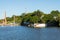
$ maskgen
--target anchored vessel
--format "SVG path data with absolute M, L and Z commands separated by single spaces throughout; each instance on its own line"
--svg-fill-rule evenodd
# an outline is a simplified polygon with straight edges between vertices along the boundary
M 0 26 L 17 26 L 19 25 L 15 23 L 15 15 L 14 18 L 14 22 L 12 23 L 8 23 L 7 19 L 6 18 L 6 10 L 4 13 L 4 19 L 2 21 L 4 22 L 0 23 Z

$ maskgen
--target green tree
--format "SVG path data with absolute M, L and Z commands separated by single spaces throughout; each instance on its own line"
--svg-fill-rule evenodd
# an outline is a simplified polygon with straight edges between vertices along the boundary
M 47 22 L 47 20 L 53 20 L 53 16 L 50 14 L 45 14 L 43 18 L 44 21 Z
M 35 11 L 31 14 L 34 16 L 42 17 L 40 16 L 44 14 L 42 11 L 37 10 L 38 11 Z
M 38 16 L 34 16 L 30 18 L 30 22 L 33 23 L 38 23 L 39 19 Z
M 51 15 L 54 17 L 55 15 L 57 17 L 59 13 L 59 11 L 57 10 L 55 11 L 51 11 Z

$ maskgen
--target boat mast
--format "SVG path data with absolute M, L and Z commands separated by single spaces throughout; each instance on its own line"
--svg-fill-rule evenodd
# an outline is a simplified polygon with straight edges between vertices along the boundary
M 14 16 L 14 27 L 15 25 L 15 14 Z
M 5 10 L 4 17 L 4 25 L 7 25 L 6 13 L 6 12 Z

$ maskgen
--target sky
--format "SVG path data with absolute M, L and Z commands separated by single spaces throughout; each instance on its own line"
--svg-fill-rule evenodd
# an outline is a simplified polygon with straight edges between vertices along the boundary
M 6 15 L 7 17 L 11 17 L 13 15 L 20 15 L 25 12 L 32 12 L 39 9 L 41 11 L 48 14 L 49 13 L 53 10 L 59 10 L 60 12 L 60 0 L 0 0 L 0 19 L 3 19 L 4 17 L 4 13 L 6 10 Z

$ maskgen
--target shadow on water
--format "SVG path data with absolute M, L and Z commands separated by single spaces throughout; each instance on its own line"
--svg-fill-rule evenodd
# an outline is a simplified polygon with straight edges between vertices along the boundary
M 59 27 L 59 21 L 54 20 L 50 21 L 52 20 L 48 20 L 46 23 L 46 27 Z

